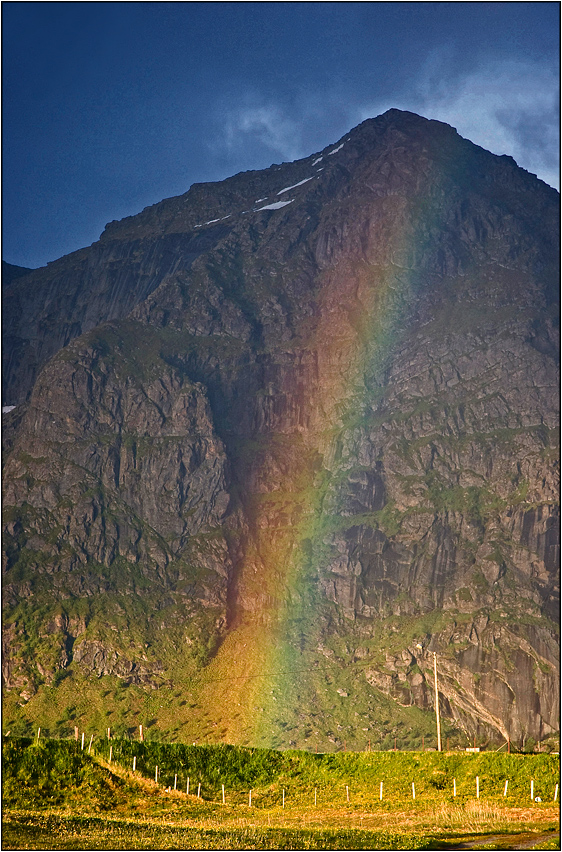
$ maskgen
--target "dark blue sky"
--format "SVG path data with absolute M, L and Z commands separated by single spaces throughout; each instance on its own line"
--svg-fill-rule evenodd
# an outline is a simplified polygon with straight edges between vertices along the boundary
M 139 212 L 145 206 L 186 191 L 193 182 L 222 179 L 234 173 L 308 155 L 333 142 L 362 120 L 394 106 L 452 123 L 462 135 L 497 153 L 511 153 L 519 164 L 555 186 L 558 179 L 559 4 L 554 2 L 328 3 L 177 2 L 173 3 L 3 2 L 3 258 L 9 262 L 33 268 L 96 241 L 107 221 Z

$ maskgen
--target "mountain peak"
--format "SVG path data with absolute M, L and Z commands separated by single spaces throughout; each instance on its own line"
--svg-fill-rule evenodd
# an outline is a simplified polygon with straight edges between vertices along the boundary
M 143 719 L 174 737 L 290 747 L 363 748 L 365 738 L 400 737 L 402 747 L 413 747 L 433 729 L 433 651 L 438 655 L 443 723 L 453 743 L 463 747 L 467 734 L 514 743 L 555 735 L 558 724 L 558 360 L 557 324 L 559 208 L 557 194 L 507 159 L 485 152 L 445 125 L 398 109 L 361 123 L 333 145 L 300 160 L 202 185 L 108 226 L 98 243 L 14 282 L 4 298 L 5 488 L 5 719 L 13 731 L 26 718 L 42 724 L 45 689 L 54 690 L 61 719 L 86 715 L 90 701 L 119 714 L 123 732 Z M 168 700 L 155 706 L 150 697 L 162 685 Z M 128 701 L 121 705 L 116 684 L 127 686 Z

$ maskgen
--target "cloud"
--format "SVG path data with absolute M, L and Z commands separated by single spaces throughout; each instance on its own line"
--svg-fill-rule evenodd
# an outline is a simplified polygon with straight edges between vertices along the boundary
M 254 89 L 217 110 L 217 132 L 213 145 L 214 154 L 224 153 L 231 163 L 242 161 L 245 168 L 257 168 L 268 157 L 292 160 L 309 155 L 336 141 L 361 121 L 380 114 L 392 107 L 413 111 L 429 118 L 441 120 L 455 127 L 461 135 L 496 154 L 509 154 L 523 167 L 554 187 L 559 185 L 559 144 L 558 75 L 550 64 L 530 61 L 496 60 L 479 63 L 478 67 L 458 72 L 452 51 L 445 49 L 431 53 L 409 90 L 396 92 L 367 101 L 359 92 L 335 86 L 329 91 L 303 90 L 290 99 L 267 98 Z
M 291 160 L 298 158 L 301 154 L 301 149 L 299 143 L 299 123 L 297 117 L 290 118 L 279 105 L 268 103 L 260 104 L 246 104 L 230 110 L 226 113 L 225 120 L 223 141 L 229 153 L 234 153 L 249 146 L 260 145 L 275 154 Z
M 316 92 L 312 90 L 300 91 L 283 100 L 265 97 L 255 90 L 245 92 L 226 105 L 222 100 L 215 110 L 215 125 L 217 132 L 211 148 L 215 154 L 225 154 L 230 160 L 240 157 L 246 160 L 251 156 L 265 157 L 269 156 L 286 161 L 308 156 L 330 144 L 359 122 L 357 111 L 347 93 L 334 85 L 330 91 Z

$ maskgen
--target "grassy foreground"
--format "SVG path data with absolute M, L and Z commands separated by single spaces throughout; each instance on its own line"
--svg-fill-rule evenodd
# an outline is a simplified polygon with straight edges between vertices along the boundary
M 551 755 L 528 755 L 398 752 L 314 754 L 221 746 L 187 746 L 117 740 L 107 742 L 82 750 L 78 742 L 5 738 L 3 748 L 3 849 L 459 849 L 464 842 L 475 848 L 486 840 L 488 849 L 530 848 L 559 849 L 559 814 L 554 797 L 559 778 L 559 757 Z

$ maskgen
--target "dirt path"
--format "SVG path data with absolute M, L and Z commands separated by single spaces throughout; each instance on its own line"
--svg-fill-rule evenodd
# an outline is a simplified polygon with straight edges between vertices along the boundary
M 511 850 L 532 850 L 538 845 L 552 839 L 560 840 L 560 835 L 558 831 L 552 831 L 538 835 L 533 832 L 513 834 L 493 835 L 486 838 L 479 837 L 469 841 L 464 841 L 456 844 L 452 841 L 443 840 L 443 845 L 434 847 L 435 849 L 452 850 L 469 850 L 484 849 Z

